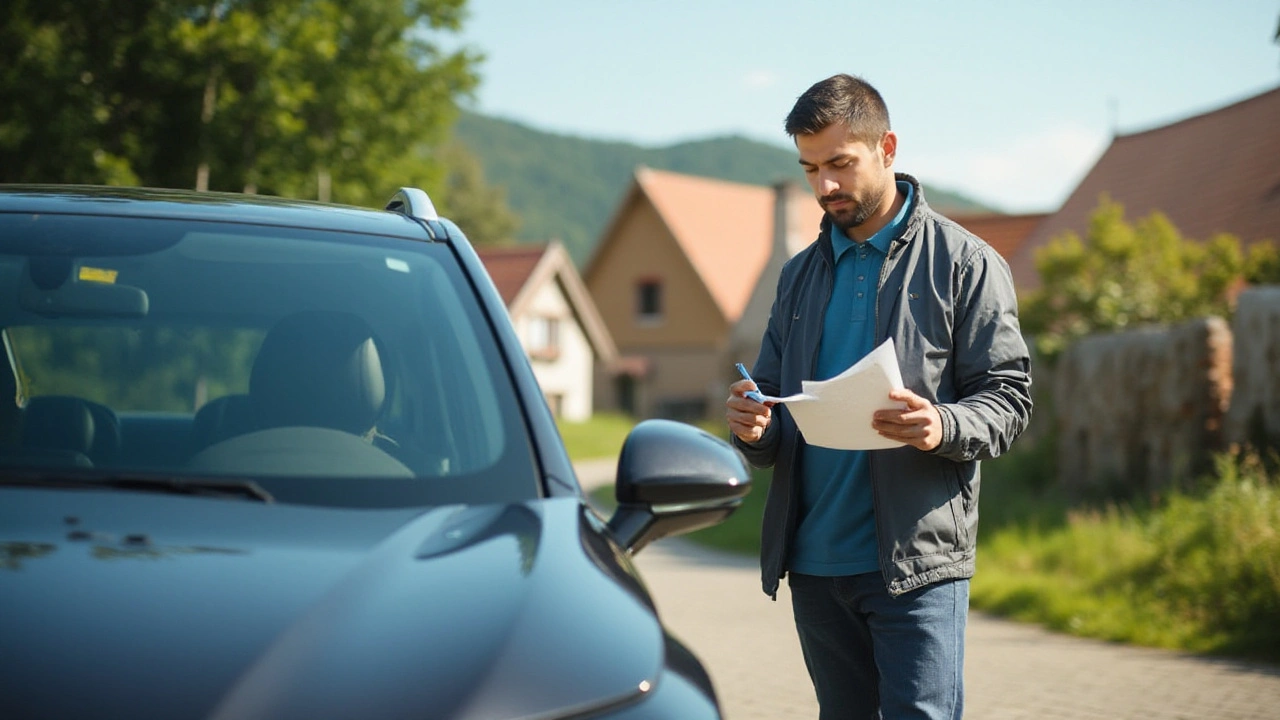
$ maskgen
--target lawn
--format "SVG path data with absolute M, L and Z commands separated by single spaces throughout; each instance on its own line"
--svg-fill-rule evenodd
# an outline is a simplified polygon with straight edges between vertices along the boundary
M 976 575 L 970 593 L 974 607 L 1078 635 L 1172 649 L 1280 662 L 1280 491 L 1274 471 L 1269 472 L 1256 456 L 1219 457 L 1215 474 L 1194 491 L 1172 492 L 1154 501 L 1068 505 L 1050 488 L 1036 489 L 1016 473 L 1018 458 L 984 473 L 982 507 L 997 509 L 990 520 L 984 515 Z M 1027 508 L 1020 518 L 1009 509 Z
M 596 413 L 590 420 L 581 422 L 558 422 L 558 428 L 570 457 L 574 461 L 603 458 L 617 457 L 627 434 L 637 422 L 626 414 Z

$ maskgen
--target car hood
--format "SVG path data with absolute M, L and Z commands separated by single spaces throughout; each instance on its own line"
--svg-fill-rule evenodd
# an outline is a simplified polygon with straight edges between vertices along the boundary
M 567 499 L 494 506 L 451 506 L 422 510 L 346 510 L 134 493 L 14 489 L 0 492 L 0 645 L 0 694 L 6 705 L 61 717 L 178 717 L 549 718 L 629 701 L 657 679 L 663 660 L 663 632 L 643 591 L 601 554 L 580 501 Z

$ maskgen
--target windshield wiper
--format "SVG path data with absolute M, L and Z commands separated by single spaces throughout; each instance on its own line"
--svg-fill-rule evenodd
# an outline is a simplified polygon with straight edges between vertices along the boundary
M 81 489 L 109 488 L 136 491 L 214 497 L 236 497 L 268 503 L 274 502 L 274 497 L 254 481 L 246 480 L 211 480 L 161 476 L 117 474 L 93 475 L 71 475 L 46 471 L 11 474 L 6 470 L 0 470 L 0 485 L 24 487 L 55 487 Z

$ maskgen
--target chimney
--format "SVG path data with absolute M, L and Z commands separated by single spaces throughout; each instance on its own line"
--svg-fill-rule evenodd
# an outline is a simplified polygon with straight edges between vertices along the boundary
M 782 180 L 774 185 L 775 198 L 773 241 L 772 254 L 784 261 L 800 252 L 812 242 L 816 233 L 816 228 L 803 226 L 804 214 L 801 210 L 805 203 L 812 202 L 811 194 L 797 182 L 790 180 Z

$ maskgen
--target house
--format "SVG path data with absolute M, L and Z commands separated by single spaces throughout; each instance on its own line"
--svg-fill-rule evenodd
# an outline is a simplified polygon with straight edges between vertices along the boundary
M 686 175 L 640 167 L 583 272 L 587 288 L 617 344 L 620 359 L 613 372 L 597 375 L 597 392 L 604 404 L 636 415 L 697 419 L 707 417 L 726 396 L 726 387 L 733 378 L 733 362 L 753 363 L 782 261 L 814 239 L 823 213 L 808 191 L 788 183 L 771 188 Z
M 1204 241 L 1220 233 L 1235 234 L 1245 245 L 1280 239 L 1280 87 L 1218 109 L 1146 131 L 1117 136 L 1059 210 L 1039 225 L 1010 262 L 1015 278 L 1031 278 L 1036 287 L 1040 283 L 1035 267 L 1035 252 L 1055 238 L 1069 232 L 1085 235 L 1091 216 L 1104 195 L 1121 204 L 1130 219 L 1143 218 L 1157 211 L 1167 216 L 1184 237 Z
M 616 365 L 617 352 L 613 341 L 567 251 L 558 241 L 545 244 L 508 247 L 476 247 L 477 252 L 499 292 L 549 405 L 556 417 L 571 421 L 587 420 L 594 411 L 593 378 L 597 365 L 606 368 Z

